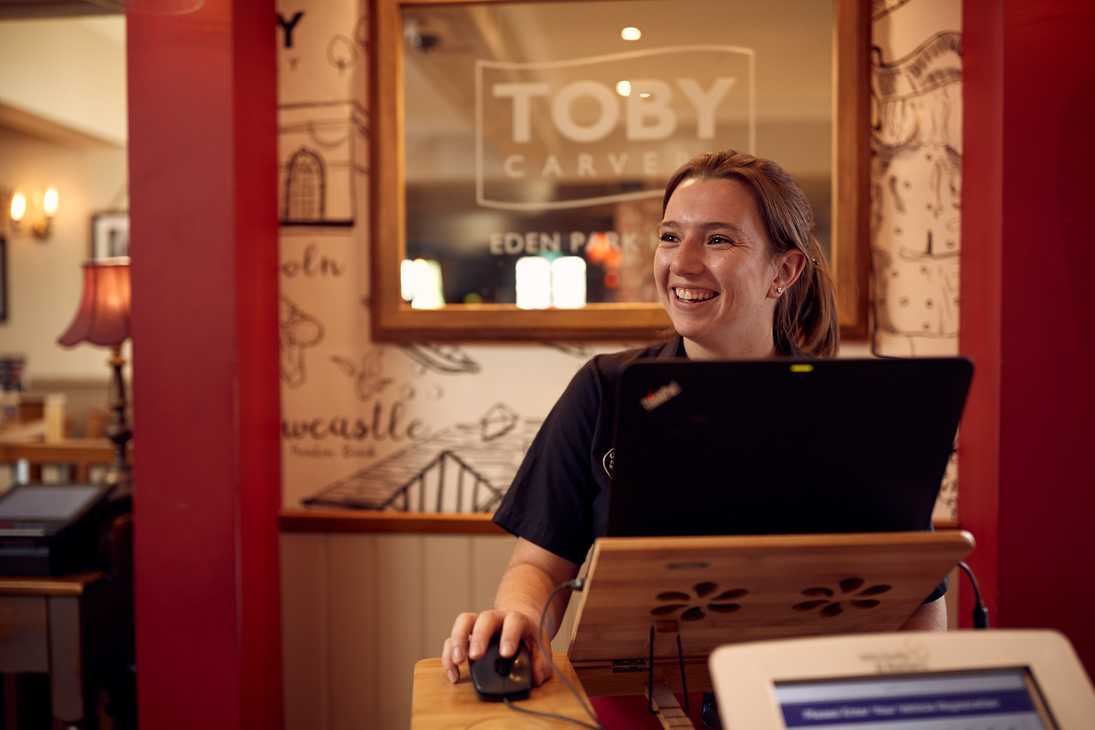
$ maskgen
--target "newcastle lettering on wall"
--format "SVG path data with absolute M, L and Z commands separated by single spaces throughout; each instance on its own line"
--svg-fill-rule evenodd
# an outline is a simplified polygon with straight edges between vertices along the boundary
M 367 416 L 322 416 L 288 419 L 282 421 L 282 436 L 285 441 L 299 441 L 320 442 L 328 440 L 352 442 L 373 441 L 387 441 L 402 442 L 419 440 L 428 436 L 427 426 L 419 419 L 408 415 L 406 404 L 402 401 L 387 403 L 377 400 Z

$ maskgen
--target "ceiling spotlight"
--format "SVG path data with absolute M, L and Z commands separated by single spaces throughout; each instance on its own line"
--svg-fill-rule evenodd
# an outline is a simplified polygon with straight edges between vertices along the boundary
M 640 39 L 642 35 L 641 31 L 637 27 L 629 26 L 623 28 L 621 31 L 621 38 L 626 41 L 636 41 Z
M 615 90 L 620 96 L 627 97 L 631 94 L 631 82 L 628 80 L 622 80 L 616 83 Z

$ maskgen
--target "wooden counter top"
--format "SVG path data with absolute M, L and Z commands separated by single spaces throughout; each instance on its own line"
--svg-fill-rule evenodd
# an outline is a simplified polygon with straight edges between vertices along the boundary
M 282 510 L 279 516 L 279 527 L 281 532 L 292 533 L 412 533 L 486 535 L 503 535 L 507 533 L 491 521 L 491 515 L 484 513 L 465 514 L 404 512 L 339 509 L 290 508 Z M 935 529 L 957 529 L 958 523 L 954 520 L 936 520 Z
M 566 722 L 522 714 L 498 702 L 484 702 L 479 699 L 467 675 L 467 667 L 463 668 L 461 681 L 456 684 L 450 683 L 441 668 L 439 658 L 420 660 L 415 666 L 411 724 L 412 730 L 456 730 L 461 728 L 480 727 L 494 730 L 538 728 L 572 728 L 577 726 Z M 587 722 L 591 721 L 576 699 L 558 678 L 553 678 L 540 687 L 533 689 L 530 697 L 516 704 L 526 709 L 560 714 Z M 581 686 L 565 654 L 555 653 L 557 670 L 566 674 L 584 696 Z
M 89 585 L 105 579 L 105 575 L 100 572 L 88 572 L 64 577 L 34 576 L 8 577 L 0 577 L 0 596 L 79 596 L 83 594 Z
M 486 513 L 461 514 L 441 513 L 412 513 L 366 510 L 297 508 L 282 510 L 279 516 L 279 527 L 282 532 L 297 533 L 421 533 L 477 535 L 505 535 L 505 531 L 491 522 L 491 515 Z

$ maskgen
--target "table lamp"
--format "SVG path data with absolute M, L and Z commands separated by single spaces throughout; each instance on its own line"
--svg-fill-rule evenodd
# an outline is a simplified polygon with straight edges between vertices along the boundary
M 119 492 L 129 492 L 131 485 L 130 467 L 127 456 L 127 444 L 132 435 L 127 418 L 127 402 L 123 371 L 126 361 L 121 352 L 122 343 L 129 337 L 131 300 L 130 293 L 130 261 L 128 257 L 118 257 L 85 262 L 83 266 L 84 276 L 82 297 L 75 318 L 58 341 L 61 346 L 72 347 L 84 342 L 113 349 L 108 363 L 113 371 L 110 407 L 114 413 L 106 434 L 115 447 L 115 459 L 107 478 L 108 484 L 119 488 Z

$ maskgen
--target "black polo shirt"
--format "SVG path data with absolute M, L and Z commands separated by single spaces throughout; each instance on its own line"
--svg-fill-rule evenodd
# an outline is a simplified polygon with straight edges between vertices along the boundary
M 596 537 L 605 535 L 613 455 L 612 448 L 616 393 L 620 374 L 625 366 L 639 359 L 684 357 L 683 339 L 678 336 L 669 341 L 653 346 L 593 357 L 576 374 L 543 423 L 493 519 L 506 530 L 574 563 L 581 564 Z
M 648 347 L 595 356 L 577 372 L 542 424 L 493 520 L 504 529 L 578 565 L 583 562 L 595 539 L 606 534 L 613 455 L 613 433 L 618 382 L 624 367 L 637 360 L 687 357 L 682 337 L 676 336 L 671 340 Z M 945 581 L 937 587 L 925 602 L 934 600 L 946 593 Z

